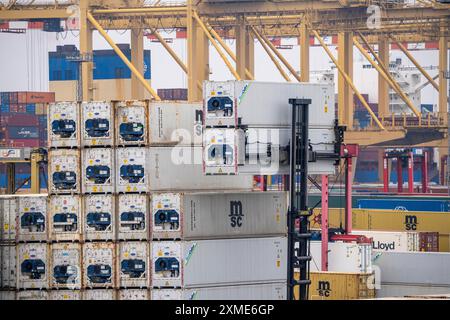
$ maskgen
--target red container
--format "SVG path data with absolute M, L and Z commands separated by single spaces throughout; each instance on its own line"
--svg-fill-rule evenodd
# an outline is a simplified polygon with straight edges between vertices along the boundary
M 37 116 L 36 115 L 26 114 L 17 114 L 10 116 L 6 119 L 2 119 L 0 122 L 1 125 L 14 126 L 39 126 L 39 121 Z
M 10 104 L 10 112 L 13 113 L 18 113 L 19 111 L 18 105 L 16 104 Z
M 26 113 L 26 105 L 24 104 L 20 104 L 18 105 L 17 106 L 17 112 L 20 113 Z
M 18 102 L 23 104 L 44 103 L 48 103 L 55 102 L 55 93 L 53 92 L 19 92 L 18 95 Z
M 439 252 L 439 233 L 437 232 L 420 232 L 419 235 L 419 247 L 420 251 L 427 252 Z
M 44 22 L 37 21 L 39 22 L 34 21 L 30 21 L 29 23 L 28 21 L 28 29 L 35 29 L 42 30 L 44 26 Z
M 23 147 L 38 148 L 39 146 L 39 139 L 17 139 L 13 140 L 9 140 L 5 141 L 6 143 L 6 145 L 13 147 Z

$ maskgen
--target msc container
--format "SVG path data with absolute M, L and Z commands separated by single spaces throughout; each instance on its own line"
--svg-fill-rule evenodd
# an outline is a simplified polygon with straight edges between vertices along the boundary
M 11 242 L 15 242 L 17 235 L 17 221 L 18 205 L 18 201 L 16 197 L 6 196 L 0 196 L 0 242 L 4 243 Z
M 49 263 L 48 262 L 49 249 L 47 244 L 41 243 L 28 243 L 24 244 L 18 244 L 17 249 L 17 272 L 18 278 L 17 285 L 18 289 L 44 289 L 48 288 Z
M 14 290 L 0 290 L 0 301 L 11 301 L 16 300 L 16 291 Z
M 347 243 L 341 242 L 330 242 L 328 245 L 328 269 L 332 272 L 342 272 L 349 273 L 347 272 L 360 273 L 370 273 L 373 271 L 372 264 L 372 244 L 367 244 Z M 321 252 L 321 241 L 311 241 L 310 250 L 312 258 L 310 265 L 310 270 L 316 272 L 321 270 L 321 263 L 322 259 Z
M 115 240 L 115 221 L 116 217 L 115 212 L 115 197 L 112 195 L 87 195 L 83 196 L 84 202 L 83 218 L 84 222 L 84 239 L 87 241 L 110 241 Z
M 357 201 L 357 207 L 361 209 L 393 210 L 412 211 L 442 212 L 450 212 L 450 200 L 426 200 L 422 199 L 418 200 L 408 199 L 361 199 Z
M 0 278 L 0 289 L 15 289 L 17 284 L 17 273 L 16 250 L 16 245 L 8 245 L 0 244 L 0 271 L 1 269 Z
M 194 145 L 202 146 L 202 136 L 203 128 L 202 124 L 203 118 L 203 107 L 201 103 L 172 102 L 168 101 L 151 102 L 149 106 L 149 120 L 150 144 L 154 146 L 160 145 L 183 145 L 187 146 Z
M 49 205 L 50 233 L 50 237 L 52 241 L 81 241 L 82 237 L 82 214 L 81 197 L 77 195 L 56 195 L 54 196 L 50 196 Z
M 119 146 L 146 146 L 148 143 L 148 101 L 123 101 L 116 103 L 116 145 Z
M 84 102 L 80 105 L 82 110 L 81 117 L 81 143 L 83 147 L 100 146 L 114 146 L 114 117 L 112 103 L 98 101 L 96 102 Z
M 151 195 L 151 239 L 196 239 L 219 238 L 238 238 L 286 235 L 287 229 L 286 219 L 288 202 L 287 192 L 266 192 L 262 193 L 250 192 L 239 193 L 235 192 L 223 192 L 219 193 L 155 193 Z
M 415 232 L 397 232 L 379 231 L 353 230 L 352 232 L 353 234 L 362 235 L 373 239 L 372 246 L 374 252 L 381 251 L 394 251 L 398 252 L 419 251 L 419 233 Z
M 93 193 L 114 193 L 115 189 L 114 160 L 114 150 L 110 148 L 96 148 L 94 149 L 84 149 L 82 152 L 82 192 L 86 194 Z
M 118 291 L 118 300 L 150 300 L 150 295 L 149 290 L 145 289 L 122 289 Z
M 116 299 L 116 291 L 111 289 L 86 289 L 88 290 L 83 290 L 82 294 L 83 300 L 103 300 L 107 301 Z
M 286 283 L 271 283 L 267 284 L 245 285 L 240 285 L 216 287 L 197 288 L 187 289 L 153 289 L 151 292 L 151 299 L 154 300 L 252 300 L 256 301 L 277 300 L 285 300 L 287 299 L 286 295 L 287 291 Z
M 122 194 L 117 196 L 117 236 L 118 240 L 147 240 L 149 236 L 148 218 L 149 204 L 148 197 L 144 194 Z
M 151 258 L 152 262 L 152 284 L 153 288 L 170 287 L 192 288 L 199 287 L 211 287 L 216 286 L 282 282 L 286 282 L 287 238 L 283 237 L 268 238 L 187 241 L 170 241 L 152 242 Z
M 80 150 L 68 150 L 58 149 L 58 150 L 49 150 L 49 192 L 52 194 L 68 194 L 79 193 L 81 192 L 80 181 Z
M 150 147 L 149 156 L 149 168 L 151 168 L 149 175 L 150 187 L 150 192 L 165 191 L 171 192 L 178 191 L 184 192 L 190 190 L 200 191 L 223 190 L 252 190 L 253 186 L 253 181 L 252 176 L 248 175 L 232 176 L 204 176 L 202 166 L 202 156 L 203 152 L 201 146 L 191 147 L 179 147 Z
M 25 195 L 18 197 L 18 204 L 19 208 L 18 213 L 18 240 L 22 242 L 31 241 L 47 241 L 48 218 L 47 211 L 47 195 Z
M 100 243 L 87 243 L 83 244 L 83 283 L 85 288 L 115 288 L 115 245 L 111 243 L 98 242 Z
M 370 299 L 375 297 L 375 277 L 373 273 L 353 273 L 331 272 L 311 272 L 310 277 L 311 283 L 309 289 L 309 300 L 349 300 Z M 295 289 L 295 296 L 298 297 L 298 285 Z M 297 272 L 295 276 L 297 280 L 299 275 Z
M 49 292 L 49 299 L 52 300 L 61 300 L 66 301 L 81 300 L 81 291 L 79 290 L 52 290 L 50 291 Z
M 117 262 L 118 278 L 118 287 L 125 288 L 145 288 L 149 287 L 149 246 L 147 242 L 119 242 L 116 246 L 118 251 L 117 254 L 118 258 Z
M 28 290 L 24 291 L 21 291 L 17 292 L 16 299 L 19 300 L 47 300 L 49 299 L 49 295 L 47 291 L 45 290 Z
M 76 148 L 80 146 L 80 137 L 79 114 L 79 104 L 75 102 L 60 102 L 49 104 L 48 125 L 47 123 L 48 133 L 48 146 L 51 148 Z
M 80 244 L 68 243 L 51 244 L 51 260 L 50 283 L 50 287 L 58 289 L 62 288 L 65 289 L 81 289 L 81 263 L 82 249 Z
M 148 149 L 141 147 L 132 147 L 128 148 L 116 148 L 116 165 L 117 175 L 116 190 L 118 193 L 141 192 L 143 193 L 148 192 L 148 179 L 150 166 L 148 165 L 147 156 Z

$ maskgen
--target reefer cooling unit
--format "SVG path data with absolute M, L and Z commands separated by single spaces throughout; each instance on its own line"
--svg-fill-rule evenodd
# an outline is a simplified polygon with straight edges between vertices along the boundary
M 80 145 L 79 104 L 75 102 L 59 102 L 55 103 L 49 104 L 48 117 L 48 146 L 51 148 L 75 148 Z
M 83 216 L 84 214 L 84 237 L 86 241 L 97 241 L 101 240 L 106 241 L 110 241 L 115 240 L 115 223 L 116 219 L 115 210 L 115 196 L 111 195 L 87 195 L 83 197 L 84 205 Z
M 50 197 L 49 204 L 50 234 L 50 238 L 54 241 L 80 241 L 82 238 L 82 230 L 83 226 L 82 221 L 82 212 L 81 197 L 77 195 L 57 195 Z
M 117 245 L 117 254 L 118 258 L 117 262 L 118 278 L 118 286 L 122 288 L 149 288 L 149 246 L 147 242 L 139 242 L 119 242 Z
M 79 193 L 81 192 L 80 181 L 80 150 L 67 150 L 59 149 L 49 151 L 49 194 L 68 194 Z
M 81 117 L 82 141 L 82 146 L 86 147 L 95 146 L 114 146 L 114 111 L 111 103 L 107 102 L 98 102 L 84 102 L 80 105 L 82 110 Z
M 148 143 L 148 101 L 124 101 L 116 103 L 116 141 L 118 146 L 146 146 Z
M 48 262 L 48 245 L 45 243 L 26 243 L 24 244 L 18 244 L 17 249 L 17 269 L 18 281 L 17 285 L 18 289 L 44 289 L 48 288 L 49 263 Z
M 95 148 L 93 149 L 84 149 L 82 152 L 82 189 L 83 193 L 113 193 L 115 190 L 114 150 L 110 148 Z
M 117 234 L 119 240 L 147 240 L 149 235 L 148 218 L 148 214 L 149 208 L 147 195 L 143 194 L 122 194 L 117 196 L 118 205 L 117 206 Z
M 81 289 L 81 280 L 82 276 L 81 261 L 82 251 L 81 244 L 77 243 L 60 243 L 51 245 L 51 255 L 50 287 L 60 289 L 60 288 L 67 289 Z
M 148 191 L 148 174 L 147 153 L 148 149 L 141 147 L 130 147 L 128 148 L 120 148 L 116 149 L 116 162 L 117 178 L 116 189 L 118 193 L 135 192 L 140 192 L 144 193 Z
M 115 245 L 112 243 L 97 242 L 95 243 L 87 243 L 83 244 L 83 282 L 85 288 L 115 288 Z
M 20 242 L 33 241 L 47 241 L 48 226 L 47 207 L 47 196 L 31 195 L 18 196 L 18 239 Z

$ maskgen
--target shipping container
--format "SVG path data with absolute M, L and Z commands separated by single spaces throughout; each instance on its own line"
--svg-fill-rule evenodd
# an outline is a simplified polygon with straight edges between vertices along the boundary
M 44 242 L 47 241 L 48 235 L 48 210 L 47 195 L 20 195 L 18 198 L 18 240 L 22 242 L 31 241 L 40 241 Z
M 27 290 L 25 291 L 18 291 L 16 295 L 16 299 L 19 300 L 40 300 L 44 301 L 49 299 L 49 295 L 47 291 L 45 290 Z
M 82 294 L 83 300 L 102 300 L 107 301 L 116 299 L 116 291 L 111 289 L 86 289 L 88 290 L 83 290 Z
M 188 89 L 184 88 L 161 88 L 157 90 L 157 92 L 158 96 L 163 100 L 175 101 L 180 100 L 184 101 L 188 100 Z
M 111 103 L 107 102 L 82 102 L 81 107 L 82 112 L 81 114 L 82 146 L 86 147 L 93 146 L 114 146 L 114 111 Z
M 67 150 L 59 149 L 49 151 L 49 192 L 52 194 L 67 194 L 80 193 L 81 190 L 80 185 L 80 150 Z
M 115 232 L 115 221 L 116 217 L 115 212 L 115 197 L 112 195 L 87 195 L 83 196 L 84 202 L 83 215 L 84 213 L 84 239 L 87 241 L 112 241 L 116 239 Z
M 4 126 L 25 126 L 30 127 L 39 126 L 39 123 L 38 116 L 34 115 L 26 114 L 11 114 L 7 115 L 3 115 L 1 118 L 0 123 Z
M 118 300 L 133 300 L 131 301 L 140 300 L 150 300 L 150 295 L 149 290 L 145 289 L 122 289 L 118 291 Z
M 30 126 L 8 126 L 6 129 L 6 139 L 14 140 L 31 139 L 38 139 L 39 137 L 39 129 L 38 127 Z
M 115 288 L 115 281 L 116 277 L 115 272 L 115 245 L 112 243 L 97 242 L 99 243 L 87 243 L 83 244 L 83 282 L 85 288 Z
M 84 194 L 95 193 L 114 193 L 115 189 L 114 150 L 110 148 L 97 148 L 93 149 L 84 149 L 82 152 L 82 190 Z
M 149 203 L 148 197 L 144 194 L 122 194 L 117 196 L 117 236 L 118 240 L 147 240 L 149 237 L 149 225 L 148 221 Z
M 117 146 L 146 146 L 148 143 L 148 101 L 124 101 L 116 103 L 116 142 Z
M 53 290 L 49 291 L 49 299 L 52 300 L 68 301 L 81 300 L 81 291 L 79 290 Z
M 203 116 L 203 107 L 201 103 L 172 102 L 164 101 L 162 102 L 151 102 L 149 106 L 149 120 L 150 144 L 154 146 L 168 146 L 177 144 L 186 146 L 195 145 L 199 146 L 202 145 L 202 136 L 203 130 L 202 126 Z
M 373 271 L 372 262 L 372 244 L 363 244 L 339 242 L 330 242 L 328 245 L 328 270 L 334 272 L 342 272 L 349 273 L 347 272 L 360 273 L 370 273 Z M 312 257 L 312 261 L 310 263 L 310 270 L 314 272 L 321 271 L 322 256 L 321 253 L 321 241 L 311 241 L 310 248 L 310 253 Z
M 432 295 L 438 295 L 438 297 L 442 295 L 446 295 L 450 294 L 450 286 L 446 285 L 420 285 L 390 284 L 382 284 L 380 289 L 376 293 L 376 298 L 395 298 L 397 299 L 401 297 L 412 296 L 420 296 L 414 298 L 421 300 L 426 299 L 425 295 L 429 296 Z M 438 298 L 436 297 L 428 297 L 428 299 L 433 298 Z
M 204 193 L 152 193 L 151 198 L 151 209 L 150 213 L 151 223 L 151 239 L 188 239 L 235 238 L 258 237 L 287 235 L 287 224 L 286 220 L 288 203 L 287 192 L 269 192 L 265 193 L 245 192 L 240 193 L 234 192 Z
M 18 92 L 18 100 L 15 102 L 18 103 L 28 104 L 35 103 L 48 103 L 55 102 L 55 93 L 53 92 Z
M 450 200 L 445 201 L 441 200 L 427 200 L 419 199 L 421 200 L 403 199 L 360 199 L 357 203 L 358 209 L 374 209 L 381 210 L 416 211 L 439 212 L 450 212 Z
M 82 249 L 81 244 L 75 243 L 60 243 L 58 244 L 52 244 L 50 248 L 51 252 L 50 281 L 50 287 L 57 289 L 81 289 L 82 282 L 81 280 L 82 276 L 81 267 Z
M 50 148 L 57 148 L 62 147 L 75 148 L 80 146 L 80 135 L 79 104 L 75 102 L 60 102 L 58 103 L 53 103 L 49 105 L 49 112 L 47 128 L 48 128 L 48 144 Z
M 283 237 L 275 237 L 273 238 L 237 239 L 217 240 L 183 241 L 170 241 L 152 242 L 151 256 L 152 262 L 152 287 L 157 288 L 165 287 L 170 288 L 178 287 L 185 288 L 208 287 L 215 286 L 286 282 L 287 238 Z
M 148 288 L 150 285 L 149 278 L 150 280 L 149 263 L 149 246 L 148 242 L 119 242 L 116 246 L 118 251 L 117 253 L 118 287 L 125 288 Z
M 190 190 L 200 191 L 223 190 L 252 190 L 253 186 L 252 176 L 245 175 L 237 176 L 204 176 L 202 166 L 202 156 L 203 154 L 202 147 L 151 147 L 149 153 L 149 168 L 151 168 L 149 175 L 150 187 L 151 192 L 165 191 L 172 192 L 179 191 L 184 192 Z
M 81 197 L 77 195 L 55 195 L 49 197 L 49 210 L 50 232 L 50 239 L 53 241 L 69 241 L 73 242 L 82 240 L 83 229 L 82 218 L 82 212 Z
M 17 285 L 18 289 L 46 289 L 49 285 L 49 246 L 45 243 L 26 243 L 24 244 L 18 244 L 17 249 L 17 279 L 18 277 Z
M 15 289 L 17 284 L 17 272 L 16 249 L 16 245 L 10 245 L 0 244 L 0 289 L 4 290 L 5 289 Z
M 419 240 L 420 234 L 417 232 L 395 232 L 379 231 L 353 230 L 351 234 L 359 235 L 363 235 L 374 240 L 372 242 L 372 247 L 374 252 L 381 251 L 410 252 L 408 251 L 421 251 L 419 245 Z
M 116 170 L 117 174 L 116 191 L 119 193 L 141 192 L 143 193 L 148 192 L 148 185 L 149 167 L 147 158 L 148 149 L 141 147 L 131 147 L 127 148 L 116 148 Z
M 251 300 L 256 301 L 279 300 L 286 300 L 287 287 L 285 283 L 270 283 L 266 284 L 244 285 L 198 288 L 186 289 L 153 289 L 151 292 L 151 299 L 154 300 Z
M 17 221 L 18 205 L 18 201 L 16 197 L 10 196 L 0 196 L 0 243 L 12 243 L 16 241 L 17 231 Z
M 16 300 L 16 291 L 14 290 L 0 290 L 0 301 L 12 301 Z
M 439 233 L 437 232 L 420 232 L 419 235 L 419 251 L 426 252 L 439 252 Z

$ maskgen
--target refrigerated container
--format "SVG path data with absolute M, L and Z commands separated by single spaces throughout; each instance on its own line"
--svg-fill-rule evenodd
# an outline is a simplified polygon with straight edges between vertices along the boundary
M 84 194 L 95 193 L 115 193 L 115 168 L 114 149 L 110 148 L 93 148 L 91 149 L 84 149 L 82 152 L 82 191 Z
M 116 239 L 115 229 L 116 231 L 115 196 L 113 195 L 86 195 L 82 197 L 84 202 L 83 207 L 84 241 L 112 241 Z
M 116 283 L 115 270 L 115 243 L 96 242 L 94 243 L 83 243 L 83 262 L 82 266 L 83 270 L 83 283 L 85 288 L 115 288 Z
M 151 239 L 200 239 L 223 238 L 240 238 L 287 235 L 286 219 L 288 207 L 288 192 L 226 192 L 217 192 L 155 193 L 151 195 L 150 215 L 151 221 Z
M 15 289 L 17 285 L 17 272 L 16 249 L 15 245 L 10 245 L 0 244 L 0 267 L 1 271 L 0 276 L 0 289 L 4 290 L 5 289 Z
M 57 242 L 60 241 L 81 241 L 83 232 L 81 195 L 54 195 L 49 197 L 49 210 L 50 232 L 50 239 Z
M 157 288 L 172 288 L 176 287 L 185 288 L 207 287 L 264 283 L 286 282 L 287 238 L 283 237 L 274 237 L 272 238 L 236 239 L 218 240 L 182 241 L 153 241 L 151 251 L 152 287 Z
M 147 240 L 149 237 L 149 225 L 148 221 L 149 203 L 147 195 L 143 194 L 121 194 L 117 196 L 118 205 L 117 203 L 117 240 Z
M 47 126 L 48 130 L 48 148 L 76 148 L 80 146 L 80 135 L 79 104 L 76 102 L 59 102 L 49 104 L 48 122 Z
M 40 241 L 44 242 L 47 241 L 48 235 L 48 211 L 47 195 L 24 195 L 22 196 L 18 196 L 18 239 L 20 242 L 33 241 Z
M 150 294 L 148 289 L 121 289 L 119 290 L 118 291 L 118 300 L 129 300 L 133 301 L 138 300 L 150 300 Z
M 123 288 L 148 288 L 150 285 L 149 278 L 150 280 L 149 265 L 149 246 L 148 242 L 141 242 L 137 241 L 133 242 L 126 241 L 128 242 L 119 242 L 116 246 L 118 251 L 117 253 L 118 287 Z
M 68 194 L 79 193 L 81 192 L 80 179 L 80 150 L 70 150 L 58 149 L 49 151 L 49 194 Z
M 149 166 L 147 157 L 148 149 L 143 147 L 130 147 L 126 148 L 116 148 L 116 170 L 117 174 L 116 191 L 119 193 L 124 193 L 139 192 L 143 193 L 148 192 L 148 177 L 151 166 Z
M 422 296 L 439 295 L 450 295 L 450 285 L 438 285 L 416 284 L 396 284 L 382 283 L 380 289 L 376 293 L 376 298 L 399 298 L 409 296 L 420 296 L 415 298 L 422 300 L 426 298 Z M 433 297 L 428 297 L 429 299 Z
M 102 300 L 107 301 L 116 299 L 116 290 L 110 289 L 86 289 L 88 290 L 83 290 L 82 294 L 83 300 Z
M 18 201 L 16 197 L 10 196 L 0 196 L 0 242 L 6 243 L 10 242 L 12 243 L 16 241 L 17 237 L 17 221 L 18 205 Z
M 116 146 L 146 146 L 148 143 L 148 101 L 122 101 L 116 103 L 115 107 L 116 109 Z
M 359 235 L 363 235 L 374 240 L 372 242 L 372 247 L 374 252 L 381 251 L 390 251 L 401 252 L 416 251 L 420 251 L 419 244 L 419 232 L 399 232 L 379 231 L 357 230 L 353 230 L 351 234 Z
M 81 105 L 81 144 L 83 147 L 102 146 L 114 146 L 114 111 L 111 103 L 102 101 L 97 101 L 93 102 L 83 102 Z
M 16 299 L 19 300 L 47 300 L 49 299 L 49 295 L 47 291 L 45 290 L 28 290 L 24 291 L 18 291 L 16 295 Z
M 12 301 L 16 300 L 16 291 L 14 290 L 0 290 L 0 301 Z
M 81 291 L 79 290 L 50 290 L 49 293 L 49 300 L 73 301 L 77 300 L 81 300 Z
M 49 282 L 49 249 L 47 243 L 27 243 L 23 244 L 18 244 L 17 249 L 17 289 L 44 289 L 48 288 Z
M 81 285 L 82 271 L 81 267 L 82 249 L 81 244 L 77 243 L 58 243 L 60 244 L 53 243 L 50 248 L 51 252 L 50 257 L 51 261 L 50 266 L 50 287 L 57 289 L 81 289 Z

